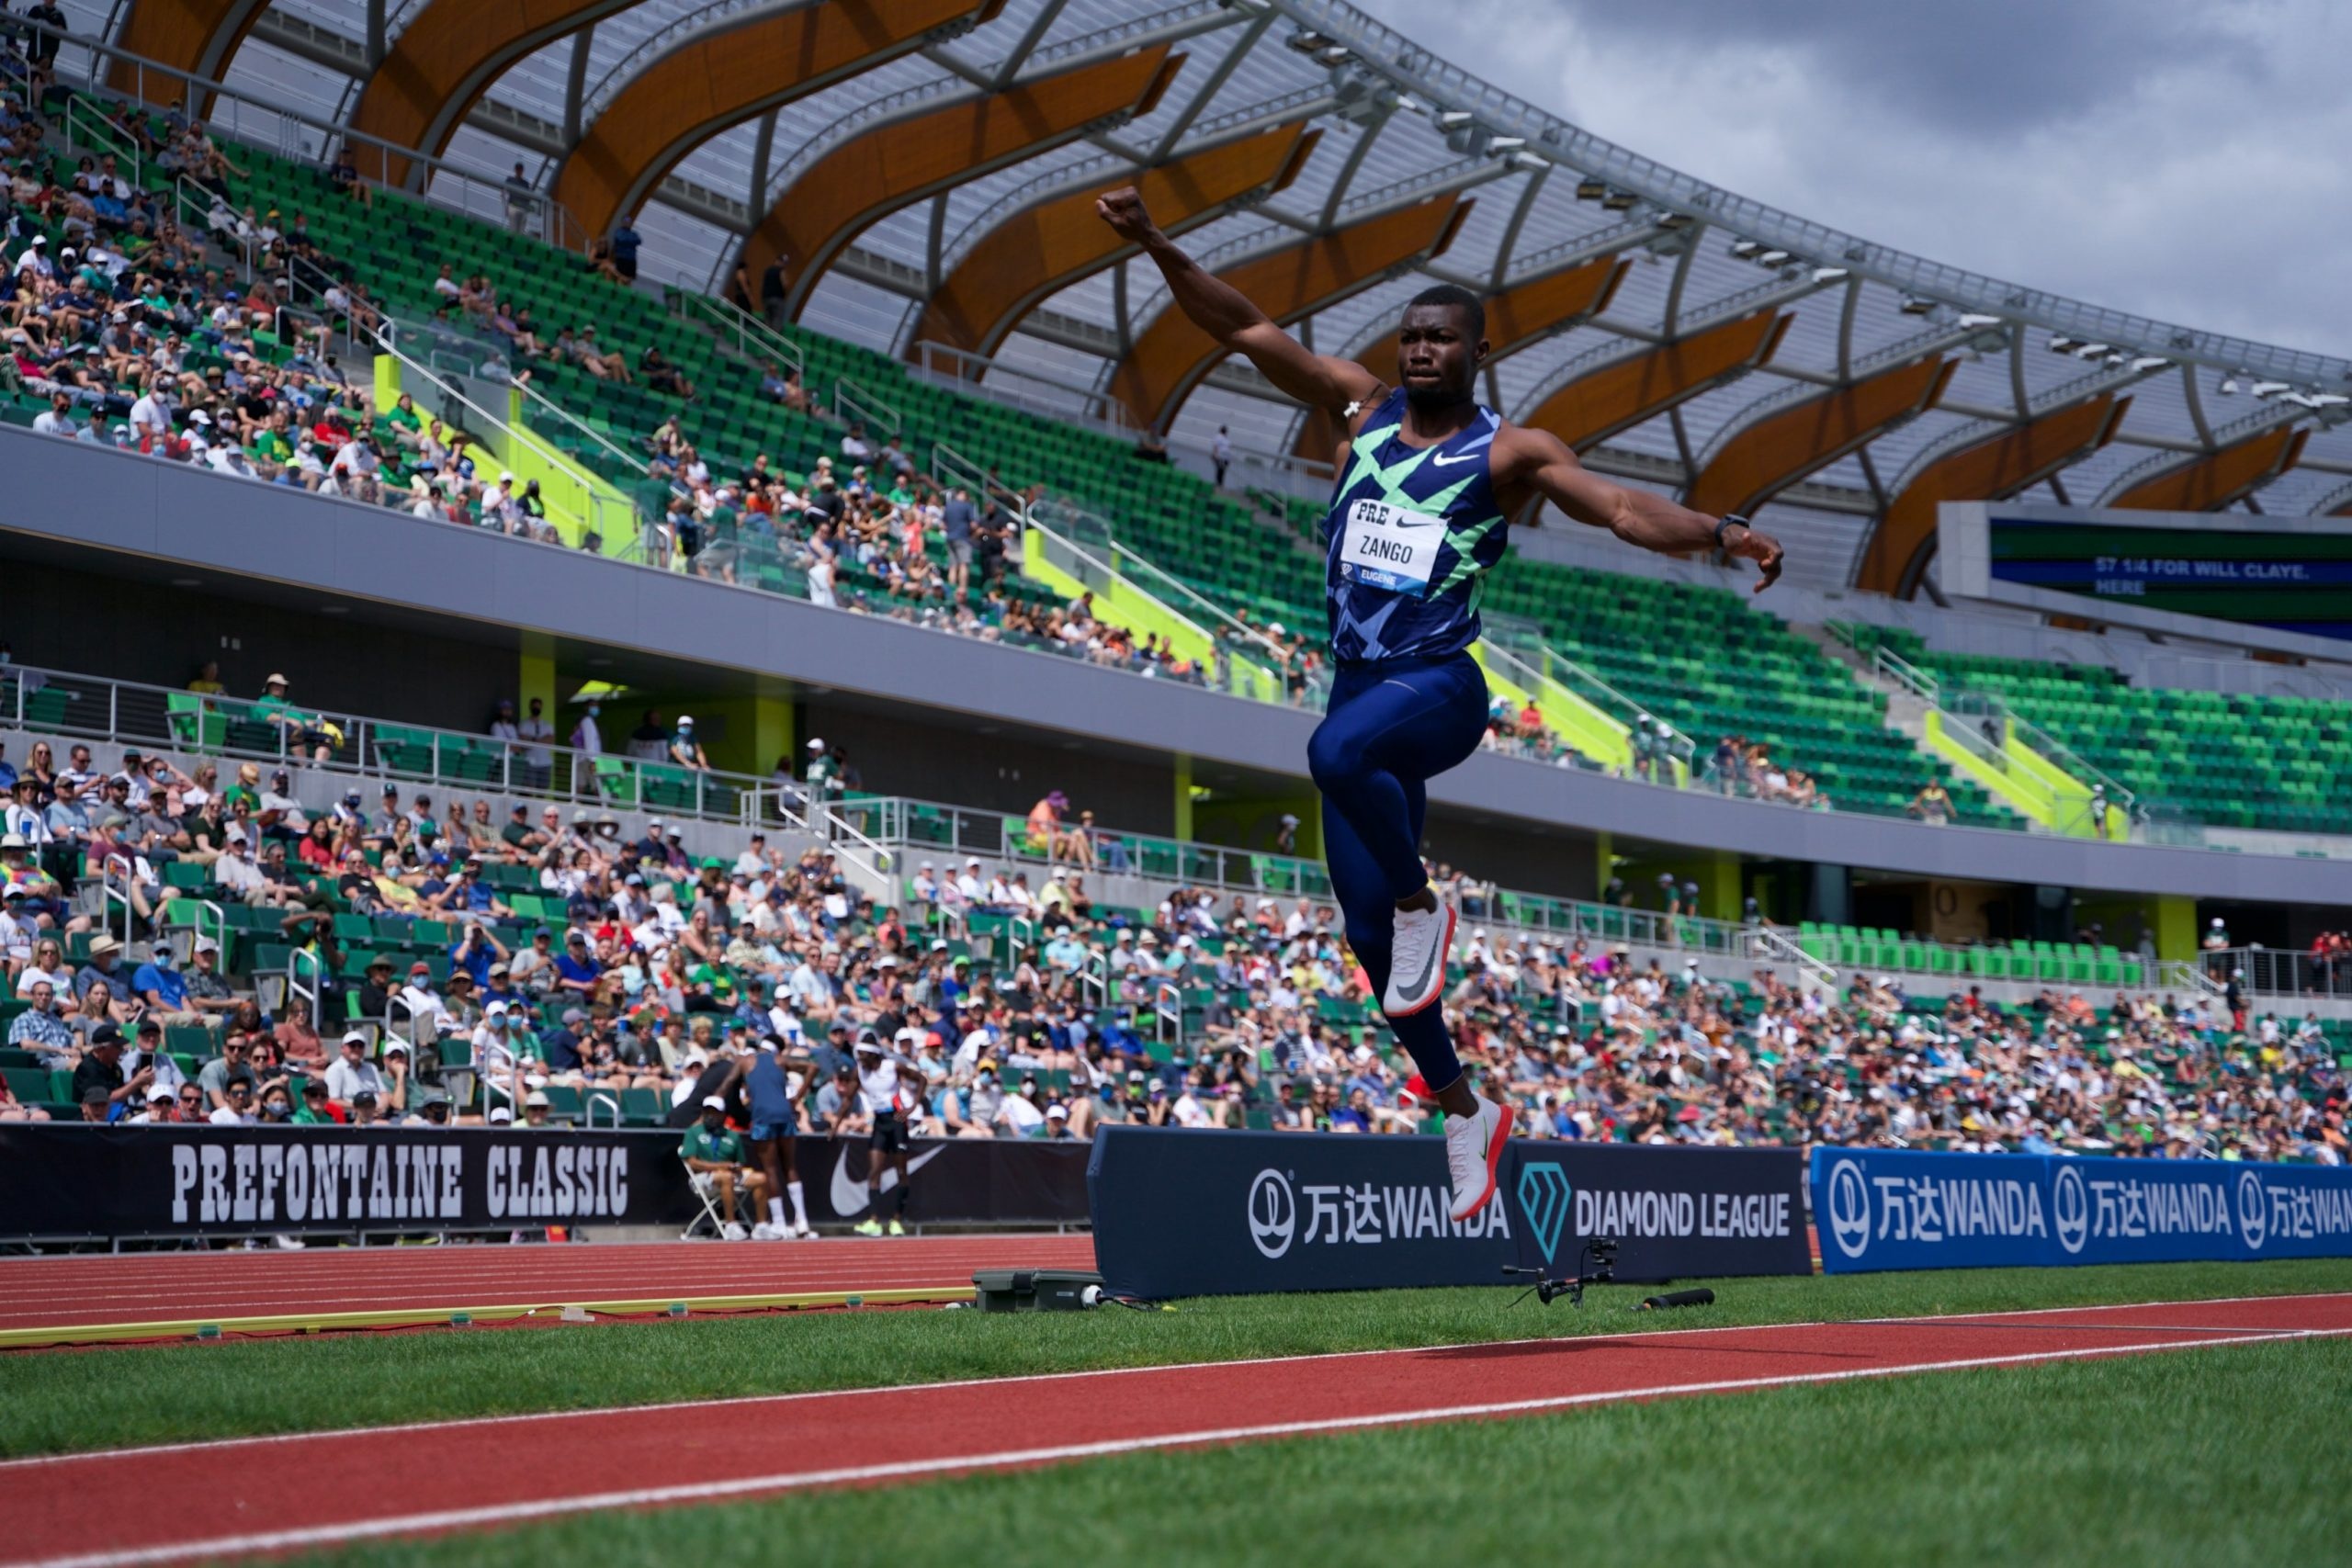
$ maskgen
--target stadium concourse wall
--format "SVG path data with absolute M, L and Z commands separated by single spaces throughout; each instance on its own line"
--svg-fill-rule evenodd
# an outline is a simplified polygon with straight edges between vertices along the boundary
M 839 610 L 363 505 L 177 467 L 123 451 L 0 428 L 0 464 L 11 479 L 0 500 L 0 531 L 43 547 L 37 554 L 88 570 L 161 576 L 202 571 L 212 592 L 237 578 L 261 596 L 288 588 L 347 602 L 354 624 L 373 617 L 502 637 L 538 633 L 577 649 L 623 648 L 675 664 L 868 695 L 944 717 L 1013 724 L 1117 748 L 1299 778 L 1317 715 Z M 1500 820 L 1536 834 L 1609 833 L 1616 840 L 1936 876 L 2108 892 L 2324 905 L 2342 901 L 2341 863 L 1917 823 L 1722 797 L 1482 752 L 1430 785 L 1433 813 Z

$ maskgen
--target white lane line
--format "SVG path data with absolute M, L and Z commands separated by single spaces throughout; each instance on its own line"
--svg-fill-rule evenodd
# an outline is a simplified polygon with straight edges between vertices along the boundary
M 1184 1372 L 1210 1369 L 1509 1348 L 1545 1343 L 1583 1345 L 1615 1342 L 1672 1340 L 1728 1333 L 1771 1333 L 1861 1325 L 1937 1325 L 1998 1314 L 1973 1314 L 1930 1317 L 1860 1320 L 1804 1320 L 1774 1324 L 1744 1324 L 1585 1335 L 1556 1335 L 1426 1346 L 1368 1348 L 1293 1355 L 1070 1370 L 909 1383 L 870 1385 L 471 1416 L 190 1440 L 0 1459 L 0 1471 L 259 1445 L 307 1442 L 380 1433 L 448 1432 L 463 1428 L 630 1415 L 695 1407 L 719 1409 L 754 1404 L 781 1404 L 848 1394 L 985 1386 L 1013 1387 L 1038 1382 Z M 2352 1292 L 2320 1294 L 2256 1296 L 2114 1303 L 2111 1310 L 2206 1306 L 2252 1302 L 2316 1302 L 2352 1300 Z M 2295 1332 L 2352 1332 L 2333 1329 Z
M 1500 1416 L 1524 1415 L 1641 1399 L 1826 1383 L 1926 1373 L 2345 1336 L 2352 1329 L 2273 1330 L 2227 1340 L 2154 1341 L 2126 1346 L 2094 1347 L 1871 1368 L 1751 1377 L 1290 1422 L 1214 1428 L 1079 1443 L 601 1493 L 178 1542 L 162 1546 L 0 1562 L 0 1568 L 108 1568 L 285 1551 L 346 1540 L 506 1525 L 576 1513 L 688 1503 L 977 1470 L 1045 1463 L 1148 1450 Z

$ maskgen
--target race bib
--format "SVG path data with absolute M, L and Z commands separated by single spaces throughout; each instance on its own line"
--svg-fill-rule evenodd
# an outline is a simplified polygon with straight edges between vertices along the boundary
M 1442 516 L 1407 510 L 1381 501 L 1363 499 L 1352 502 L 1346 516 L 1341 541 L 1341 569 L 1348 580 L 1396 592 L 1418 595 L 1427 592 L 1446 530 Z

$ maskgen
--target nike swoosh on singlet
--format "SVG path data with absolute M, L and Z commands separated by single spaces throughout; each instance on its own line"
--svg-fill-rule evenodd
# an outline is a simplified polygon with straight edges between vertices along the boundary
M 841 1150 L 831 1178 L 830 1194 L 836 1215 L 844 1220 L 867 1209 L 871 1190 L 863 1179 L 853 1180 L 848 1172 L 849 1146 Z M 944 1145 L 909 1160 L 907 1170 L 909 1177 L 944 1152 Z M 886 1191 L 897 1184 L 898 1174 L 895 1168 L 885 1169 L 880 1190 Z
M 1486 449 L 1483 446 L 1471 451 L 1451 457 L 1440 456 L 1431 459 L 1432 466 L 1441 467 L 1453 466 L 1465 461 L 1474 460 Z

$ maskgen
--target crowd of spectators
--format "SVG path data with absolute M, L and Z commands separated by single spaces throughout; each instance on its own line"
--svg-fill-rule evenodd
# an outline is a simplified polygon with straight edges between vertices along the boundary
M 1807 809 L 1830 809 L 1832 803 L 1807 772 L 1775 761 L 1768 746 L 1736 733 L 1721 736 L 1701 772 L 1702 784 L 1723 794 L 1782 803 Z M 1667 750 L 1666 727 L 1660 723 L 1655 750 L 1662 759 Z
M 340 337 L 366 335 L 381 319 L 364 289 L 311 237 L 305 216 L 232 206 L 227 178 L 241 172 L 198 120 L 175 103 L 158 119 L 130 114 L 113 125 L 123 152 L 79 155 L 70 178 L 57 180 L 37 99 L 0 87 L 0 248 L 7 268 L 0 297 L 0 335 L 16 378 L 51 401 L 32 423 L 37 433 L 131 450 L 260 482 L 289 486 L 549 541 L 556 537 L 537 487 L 499 468 L 466 433 L 420 413 L 410 397 L 378 411 L 367 386 L 346 379 L 333 348 Z
M 896 1055 L 922 1087 L 908 1114 L 917 1136 L 1085 1136 L 1100 1122 L 1384 1133 L 1416 1131 L 1430 1114 L 1326 904 L 1184 887 L 1143 911 L 1099 907 L 1085 886 L 1094 843 L 1048 795 L 1029 824 L 1055 862 L 1034 889 L 1022 871 L 921 867 L 900 908 L 867 897 L 821 845 L 790 856 L 754 832 L 732 858 L 689 856 L 680 826 L 581 807 L 434 804 L 389 788 L 372 811 L 356 792 L 315 808 L 248 766 L 229 784 L 132 753 L 105 772 L 77 745 L 62 767 L 44 745 L 17 775 L 9 827 L 39 814 L 50 839 L 0 838 L 8 993 L 19 1000 L 6 1043 L 72 1078 L 90 1120 L 549 1121 L 548 1090 L 654 1093 L 676 1126 L 694 1122 L 712 1093 L 733 1103 L 751 1052 L 772 1041 L 793 1070 L 805 1129 L 855 1131 L 857 1051 Z M 2346 1089 L 2320 1023 L 2247 1018 L 2204 1000 L 2118 994 L 2104 1010 L 2054 989 L 2007 1010 L 1969 993 L 1914 1003 L 1892 977 L 1856 976 L 1843 992 L 1793 989 L 1767 969 L 1735 986 L 1617 947 L 1467 926 L 1444 1004 L 1464 1059 L 1487 1091 L 1519 1105 L 1530 1136 L 1707 1145 L 1818 1142 L 2341 1160 Z M 154 929 L 152 953 L 135 962 L 108 931 L 71 963 L 65 943 L 86 929 L 60 849 L 123 854 L 143 880 L 174 857 L 205 857 L 220 897 L 267 909 L 325 977 L 321 1024 L 299 995 L 268 1010 L 210 940 Z M 354 978 L 333 928 L 334 911 L 442 921 L 441 960 L 382 958 Z M 191 1078 L 161 1039 L 193 1027 L 218 1049 Z M 1023 917 L 978 946 L 956 935 L 992 910 Z M 551 915 L 518 921 L 506 898 L 527 887 Z

